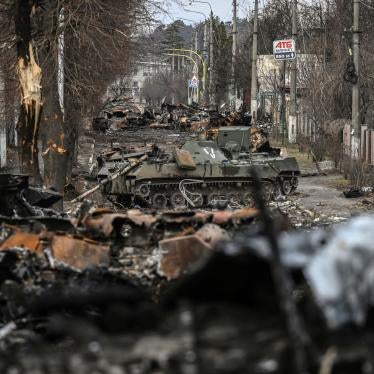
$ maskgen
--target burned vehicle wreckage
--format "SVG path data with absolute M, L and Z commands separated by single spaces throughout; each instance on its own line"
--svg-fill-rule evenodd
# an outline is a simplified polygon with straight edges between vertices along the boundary
M 136 148 L 133 142 L 128 148 L 115 147 L 99 156 L 95 179 L 99 178 L 101 188 L 115 203 L 115 208 L 82 198 L 83 203 L 76 206 L 71 201 L 66 215 L 60 215 L 49 208 L 62 197 L 54 191 L 30 187 L 27 175 L 3 174 L 0 180 L 0 318 L 0 373 L 11 374 L 89 374 L 93 373 L 112 374 L 302 374 L 373 374 L 371 344 L 373 340 L 372 323 L 374 304 L 372 216 L 357 217 L 343 225 L 322 229 L 292 231 L 292 214 L 281 205 L 291 203 L 294 196 L 266 204 L 263 199 L 288 194 L 297 188 L 299 168 L 294 157 L 282 157 L 255 128 L 228 126 L 216 129 L 214 135 L 171 144 L 174 149 L 164 144 Z M 117 209 L 126 204 L 187 209 Z M 231 209 L 192 209 L 216 206 L 215 202 Z M 241 207 L 254 201 L 257 207 Z M 244 192 L 251 198 L 244 202 Z
M 59 213 L 50 208 L 56 203 L 62 199 L 62 195 L 51 189 L 45 189 L 34 187 L 29 185 L 29 176 L 20 174 L 15 174 L 5 173 L 0 175 L 0 216 L 14 216 L 23 217 L 55 215 Z
M 119 130 L 133 127 L 146 126 L 154 116 L 151 108 L 145 108 L 141 105 L 136 103 L 129 97 L 120 97 L 106 102 L 98 117 L 94 118 L 92 124 L 93 131 L 104 132 L 108 130 Z
M 108 178 L 110 182 L 103 185 L 103 191 L 110 199 L 115 197 L 117 203 L 127 207 L 136 205 L 145 207 L 162 208 L 181 208 L 187 206 L 197 208 L 218 206 L 225 203 L 235 206 L 253 206 L 252 178 L 251 171 L 253 167 L 262 182 L 266 193 L 266 198 L 270 200 L 282 194 L 287 195 L 296 189 L 300 172 L 296 159 L 291 157 L 284 158 L 280 156 L 280 150 L 271 148 L 266 152 L 251 152 L 250 127 L 225 127 L 218 130 L 218 135 L 216 141 L 206 140 L 188 140 L 180 149 L 176 148 L 171 152 L 163 151 L 156 146 L 149 152 L 142 157 L 146 159 L 118 177 L 110 179 L 110 173 L 122 167 L 128 169 L 132 158 L 141 156 L 143 154 L 119 154 L 117 160 L 113 159 L 107 164 L 103 160 L 98 164 L 101 168 L 98 173 L 98 178 Z

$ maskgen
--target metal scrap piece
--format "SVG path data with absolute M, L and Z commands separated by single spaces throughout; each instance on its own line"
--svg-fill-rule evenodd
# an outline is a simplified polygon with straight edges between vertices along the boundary
M 109 265 L 109 246 L 101 244 L 85 238 L 79 238 L 67 235 L 61 234 L 59 235 L 54 235 L 51 244 L 52 254 L 55 260 L 63 262 L 75 268 L 82 269 L 100 265 Z
M 7 226 L 11 233 L 0 245 L 0 251 L 16 248 L 21 248 L 35 252 L 40 255 L 44 256 L 44 250 L 49 250 L 49 261 L 52 259 L 63 262 L 66 264 L 75 268 L 82 269 L 100 265 L 109 265 L 110 253 L 110 249 L 109 245 L 105 245 L 89 239 L 61 233 L 55 233 L 43 231 L 39 234 L 31 233 L 21 230 L 15 227 Z
M 219 226 L 212 224 L 208 224 L 204 226 L 193 235 L 189 235 L 167 239 L 160 241 L 159 246 L 162 254 L 159 265 L 159 273 L 164 276 L 169 280 L 176 279 L 184 273 L 188 267 L 201 259 L 208 253 L 209 253 L 218 242 L 229 239 L 228 233 Z

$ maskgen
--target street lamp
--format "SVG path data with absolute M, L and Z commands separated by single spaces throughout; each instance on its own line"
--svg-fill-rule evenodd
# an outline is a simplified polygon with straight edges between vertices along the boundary
M 187 12 L 194 13 L 198 14 L 203 15 L 203 16 L 206 22 L 207 20 L 207 18 L 205 13 L 198 11 L 188 9 L 184 7 L 183 6 L 183 10 Z
M 211 14 L 213 14 L 212 7 L 210 3 L 211 2 L 206 1 L 196 0 L 190 0 L 189 5 L 192 5 L 194 3 L 199 3 L 208 4 L 210 8 L 211 12 Z
M 180 57 L 184 57 L 188 59 L 193 62 L 194 66 L 194 71 L 198 78 L 199 74 L 199 67 L 197 62 L 191 57 L 186 55 L 175 53 L 165 53 L 166 56 L 170 56 L 174 57 L 175 56 Z M 199 99 L 199 90 L 196 91 L 197 95 L 196 100 L 198 103 Z
M 202 64 L 203 68 L 203 75 L 202 79 L 203 87 L 203 92 L 205 95 L 206 89 L 206 81 L 207 69 L 206 64 L 203 58 L 200 54 L 195 51 L 187 49 L 182 48 L 178 49 L 177 48 L 169 49 L 171 51 L 189 52 L 197 56 L 200 60 Z M 187 57 L 186 55 L 185 57 Z
M 203 46 L 204 58 L 205 58 L 208 51 L 207 50 L 207 35 L 208 31 L 207 26 L 207 19 L 206 15 L 202 12 L 191 10 L 184 7 L 183 6 L 183 10 L 187 12 L 198 14 L 202 15 L 204 18 L 204 41 Z M 197 29 L 196 31 L 196 41 L 197 39 Z M 197 41 L 196 43 L 196 51 L 197 49 Z
M 214 64 L 214 53 L 213 32 L 213 23 L 214 21 L 213 16 L 213 12 L 211 4 L 207 1 L 195 0 L 190 0 L 189 4 L 191 5 L 194 3 L 198 3 L 207 4 L 210 8 L 210 30 L 209 47 L 210 45 L 209 52 L 210 57 L 209 62 L 209 69 L 210 73 L 209 76 L 210 100 L 210 104 L 214 104 L 214 93 L 213 95 L 214 87 L 214 74 L 213 70 Z

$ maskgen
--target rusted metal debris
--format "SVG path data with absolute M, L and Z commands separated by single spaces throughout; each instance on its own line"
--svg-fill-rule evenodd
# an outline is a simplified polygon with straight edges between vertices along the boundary
M 103 108 L 98 117 L 94 118 L 92 125 L 93 129 L 99 132 L 114 131 L 140 128 L 146 126 L 152 129 L 178 129 L 182 131 L 187 130 L 198 132 L 213 128 L 224 126 L 249 126 L 251 123 L 251 116 L 243 112 L 231 112 L 203 107 L 190 106 L 183 104 L 174 105 L 169 103 L 163 102 L 160 108 L 156 108 L 139 105 L 134 103 L 131 97 L 119 97 L 105 103 Z
M 170 236 L 175 236 L 187 227 L 194 227 L 200 228 L 206 224 L 211 223 L 225 227 L 238 227 L 252 222 L 258 214 L 258 210 L 254 208 L 248 208 L 235 211 L 206 211 L 164 212 L 160 213 L 152 212 L 146 213 L 137 209 L 130 209 L 123 213 L 115 213 L 105 210 L 99 210 L 84 218 L 79 224 L 88 232 L 93 232 L 102 234 L 106 237 L 116 236 L 120 235 L 123 227 L 128 225 L 134 229 L 138 227 L 144 228 L 143 236 L 145 232 L 149 233 L 160 229 L 169 233 Z
M 221 241 L 229 240 L 230 237 L 227 231 L 214 224 L 206 224 L 199 230 L 195 234 L 171 238 L 160 241 L 159 245 L 161 253 L 161 259 L 159 265 L 159 273 L 164 276 L 169 280 L 175 279 L 181 276 L 189 266 L 199 261 Z
M 266 225 L 256 225 L 259 210 L 251 208 L 229 211 L 161 211 L 133 209 L 117 212 L 104 208 L 97 209 L 86 201 L 72 218 L 50 217 L 33 217 L 29 219 L 0 217 L 0 315 L 3 324 L 0 328 L 0 353 L 7 358 L 0 361 L 0 372 L 8 373 L 19 367 L 26 371 L 65 373 L 104 371 L 140 372 L 151 374 L 155 372 L 181 372 L 222 373 L 301 373 L 292 369 L 295 343 L 286 329 L 282 301 L 277 295 L 277 285 L 271 271 L 274 255 L 268 240 Z M 331 353 L 329 348 L 333 340 L 336 353 L 331 356 L 331 372 L 362 373 L 357 368 L 368 367 L 371 358 L 366 339 L 372 340 L 373 281 L 371 229 L 374 217 L 360 217 L 342 227 L 308 232 L 283 232 L 274 236 L 278 246 L 279 265 L 294 279 L 288 293 L 305 328 L 302 344 L 306 354 L 302 358 L 308 373 L 318 372 Z M 51 341 L 59 345 L 62 349 L 50 351 Z M 145 289 L 151 289 L 154 304 Z
M 148 125 L 150 120 L 154 118 L 154 114 L 150 108 L 146 108 L 139 104 L 134 103 L 132 98 L 128 97 L 119 97 L 105 103 L 103 108 L 99 116 L 93 119 L 92 126 L 95 131 L 104 132 L 107 130 L 122 130 L 128 128 L 144 126 Z
M 23 231 L 16 227 L 7 225 L 3 225 L 3 229 L 7 231 L 7 238 L 0 243 L 0 252 L 14 248 L 20 248 L 31 251 L 43 256 L 48 253 L 52 261 L 57 261 L 78 269 L 83 269 L 100 265 L 109 265 L 109 253 L 110 245 L 99 243 L 82 236 L 70 235 L 62 233 L 56 233 L 45 231 L 38 233 Z
M 82 203 L 82 209 L 78 211 L 76 218 L 37 217 L 25 221 L 15 218 L 0 218 L 3 238 L 0 242 L 0 250 L 4 251 L 14 248 L 20 248 L 34 252 L 41 256 L 45 256 L 47 252 L 54 261 L 62 262 L 69 266 L 80 269 L 101 265 L 108 266 L 111 259 L 110 249 L 127 245 L 144 246 L 157 246 L 159 242 L 167 240 L 171 243 L 178 237 L 177 241 L 187 243 L 188 248 L 191 235 L 195 242 L 203 243 L 210 248 L 217 241 L 216 237 L 220 230 L 217 225 L 232 229 L 242 225 L 251 224 L 258 213 L 256 209 L 247 209 L 239 211 L 223 212 L 219 211 L 179 212 L 172 212 L 157 213 L 153 211 L 146 212 L 138 209 L 127 210 L 122 213 L 114 213 L 108 209 L 92 209 Z M 214 224 L 212 229 L 207 230 L 210 224 Z

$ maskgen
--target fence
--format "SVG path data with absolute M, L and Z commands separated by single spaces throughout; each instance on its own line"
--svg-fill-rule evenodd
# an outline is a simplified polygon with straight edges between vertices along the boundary
M 360 154 L 361 158 L 365 163 L 369 165 L 374 166 L 374 130 L 367 127 L 367 125 L 361 125 L 361 145 Z M 349 156 L 351 151 L 351 125 L 345 124 L 343 132 L 343 147 L 345 155 Z

